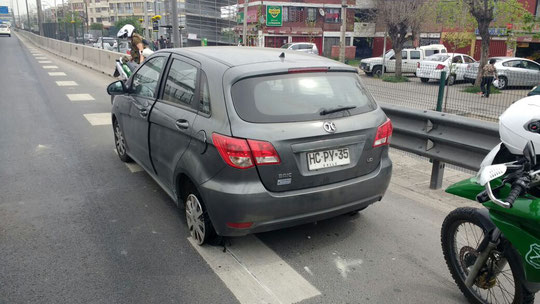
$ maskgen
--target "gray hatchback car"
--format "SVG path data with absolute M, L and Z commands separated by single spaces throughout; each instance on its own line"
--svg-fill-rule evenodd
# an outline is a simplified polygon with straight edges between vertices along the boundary
M 392 165 L 387 152 L 393 125 L 361 83 L 355 68 L 324 58 L 287 50 L 233 47 L 200 47 L 158 51 L 148 58 L 126 82 L 113 82 L 106 90 L 114 96 L 112 119 L 116 149 L 122 161 L 135 161 L 148 172 L 178 205 L 185 206 L 187 224 L 193 238 L 199 245 L 216 235 L 238 236 L 312 222 L 360 210 L 382 199 L 391 178 Z

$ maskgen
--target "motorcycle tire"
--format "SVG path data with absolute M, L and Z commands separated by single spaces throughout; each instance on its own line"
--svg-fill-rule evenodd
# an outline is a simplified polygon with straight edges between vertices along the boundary
M 509 242 L 503 239 L 498 247 L 493 251 L 500 255 L 506 259 L 510 268 L 514 285 L 513 296 L 509 295 L 495 299 L 492 297 L 490 302 L 490 292 L 494 293 L 500 291 L 504 294 L 505 291 L 500 286 L 499 278 L 508 278 L 504 274 L 500 274 L 493 279 L 497 280 L 491 284 L 493 278 L 487 277 L 490 279 L 480 284 L 480 273 L 474 285 L 470 288 L 465 285 L 466 275 L 462 266 L 461 266 L 465 259 L 470 259 L 472 247 L 469 247 L 469 255 L 462 260 L 460 256 L 462 255 L 467 246 L 458 249 L 456 240 L 458 229 L 463 224 L 468 224 L 476 226 L 482 229 L 484 236 L 488 231 L 488 229 L 477 216 L 476 209 L 467 207 L 454 210 L 446 217 L 443 223 L 441 233 L 441 241 L 444 257 L 447 265 L 454 280 L 467 299 L 469 303 L 480 304 L 500 303 L 502 300 L 505 304 L 507 299 L 511 299 L 513 304 L 533 304 L 535 294 L 529 292 L 525 287 L 521 279 L 523 276 L 523 267 L 518 252 L 513 248 Z M 484 290 L 488 293 L 486 297 L 476 291 Z M 472 254 L 478 254 L 475 247 Z M 468 266 L 475 263 L 471 259 Z M 484 286 L 494 284 L 490 287 Z M 491 260 L 487 260 L 486 265 Z

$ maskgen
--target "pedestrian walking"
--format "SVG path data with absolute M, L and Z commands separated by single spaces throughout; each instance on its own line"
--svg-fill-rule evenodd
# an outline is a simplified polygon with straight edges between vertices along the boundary
M 484 97 L 489 98 L 491 86 L 494 80 L 494 79 L 498 79 L 497 76 L 497 72 L 495 66 L 494 68 L 495 60 L 496 59 L 490 59 L 488 64 L 486 64 L 483 68 L 483 75 L 481 85 L 482 97 Z
M 165 49 L 166 47 L 166 40 L 161 34 L 159 41 L 159 48 L 161 49 Z

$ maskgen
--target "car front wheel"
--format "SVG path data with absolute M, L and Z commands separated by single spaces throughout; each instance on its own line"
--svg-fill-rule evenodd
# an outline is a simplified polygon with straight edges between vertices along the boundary
M 132 162 L 132 160 L 127 154 L 126 144 L 124 135 L 120 126 L 117 120 L 114 120 L 113 124 L 114 136 L 116 150 L 119 157 L 123 162 Z

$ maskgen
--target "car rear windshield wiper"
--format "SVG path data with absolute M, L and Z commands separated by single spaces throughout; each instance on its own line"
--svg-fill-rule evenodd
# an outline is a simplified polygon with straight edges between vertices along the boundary
M 321 116 L 338 112 L 343 111 L 354 109 L 357 107 L 355 106 L 347 106 L 345 107 L 339 107 L 331 109 L 323 109 L 320 113 Z

